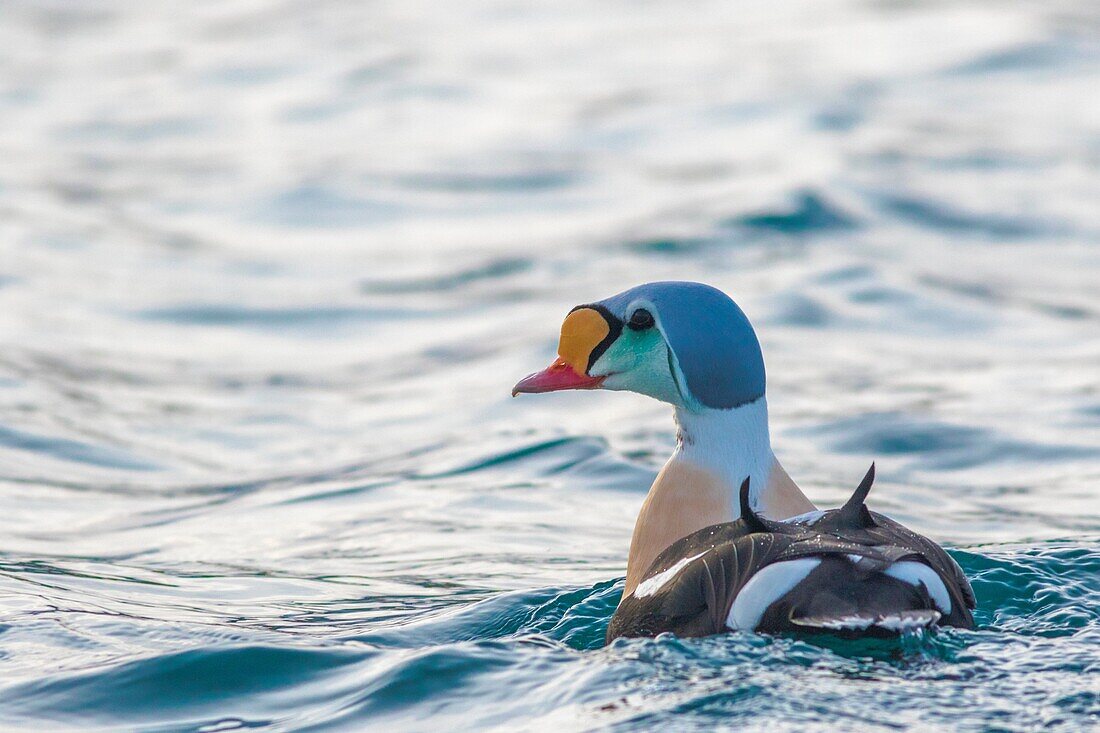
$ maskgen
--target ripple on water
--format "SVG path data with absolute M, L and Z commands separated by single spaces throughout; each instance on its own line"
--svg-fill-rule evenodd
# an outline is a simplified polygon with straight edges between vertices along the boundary
M 12 703 L 3 715 L 9 721 L 46 719 L 71 726 L 88 725 L 106 726 L 183 723 L 199 725 L 225 718 L 230 707 L 233 717 L 262 724 L 274 722 L 273 718 L 299 707 L 318 704 L 352 681 L 339 675 L 339 670 L 366 662 L 378 655 L 372 651 L 343 648 L 321 649 L 255 646 L 233 646 L 189 650 L 128 662 L 104 670 L 76 673 L 25 684 L 8 691 Z
M 348 326 L 366 327 L 381 321 L 436 317 L 438 312 L 399 308 L 378 308 L 355 306 L 342 307 L 322 306 L 298 307 L 253 307 L 228 305 L 185 305 L 144 310 L 136 314 L 138 318 L 192 326 L 218 326 L 275 330 L 291 330 L 302 336 L 315 335 L 322 336 Z
M 533 263 L 530 259 L 513 257 L 492 260 L 480 265 L 437 276 L 402 279 L 393 278 L 385 280 L 362 282 L 361 289 L 367 293 L 392 294 L 431 292 L 450 292 L 481 281 L 503 279 L 532 269 Z
M 396 221 L 408 213 L 408 207 L 396 201 L 353 196 L 327 185 L 306 183 L 272 195 L 269 199 L 258 202 L 252 208 L 252 218 L 258 221 L 292 228 L 309 229 L 350 228 L 381 224 Z
M 58 460 L 85 464 L 92 466 L 137 471 L 157 471 L 162 467 L 114 447 L 97 445 L 69 439 L 31 433 L 0 426 L 0 446 L 22 451 L 29 451 Z
M 890 195 L 879 193 L 873 197 L 880 208 L 892 218 L 918 226 L 940 231 L 946 234 L 965 235 L 1000 240 L 1015 240 L 1059 233 L 1060 227 L 1044 222 L 995 214 L 980 214 L 967 211 L 946 202 L 906 195 Z
M 199 9 L 183 3 L 5 3 L 0 24 L 0 636 L 0 729 L 34 730 L 788 730 L 1088 731 L 1100 725 L 1097 352 L 1100 168 L 1094 109 L 1100 70 L 1097 3 L 764 2 L 731 14 L 727 3 L 380 3 L 225 0 Z M 673 442 L 665 410 L 624 394 L 560 395 L 509 401 L 508 387 L 551 355 L 567 307 L 658 278 L 704 280 L 735 294 L 761 330 L 778 453 L 817 500 L 855 453 L 885 463 L 882 507 L 937 537 L 977 543 L 951 550 L 975 585 L 980 628 L 869 642 L 735 634 L 709 639 L 604 640 L 638 504 Z M 871 28 L 875 54 L 852 52 Z
M 821 436 L 837 451 L 876 456 L 910 456 L 910 462 L 927 469 L 954 470 L 1000 462 L 1030 462 L 1040 464 L 1100 457 L 1100 449 L 1082 445 L 1062 445 L 1038 443 L 1005 437 L 991 430 L 930 420 L 924 420 L 896 413 L 878 413 L 837 420 L 799 431 L 805 434 Z
M 856 218 L 829 201 L 825 196 L 818 192 L 810 190 L 804 190 L 794 193 L 789 207 L 775 211 L 766 211 L 742 215 L 728 221 L 727 225 L 736 228 L 789 236 L 803 236 L 851 231 L 857 228 L 858 224 Z
M 631 731 L 672 724 L 688 727 L 754 723 L 765 715 L 773 725 L 799 725 L 815 720 L 874 727 L 884 714 L 931 726 L 980 725 L 994 715 L 1023 724 L 1072 727 L 1099 713 L 1089 676 L 1099 670 L 1094 651 L 1100 627 L 1100 545 L 1053 542 L 1038 548 L 953 552 L 976 588 L 979 631 L 944 630 L 891 640 L 845 642 L 827 637 L 773 637 L 739 633 L 705 639 L 621 639 L 602 649 L 607 623 L 621 592 L 621 582 L 500 594 L 365 633 L 319 641 L 301 637 L 299 645 L 220 645 L 163 654 L 7 686 L 0 720 L 10 724 L 47 720 L 63 726 L 209 725 L 230 719 L 257 725 L 352 728 L 369 723 L 414 727 L 444 719 L 468 729 L 523 721 L 581 720 Z

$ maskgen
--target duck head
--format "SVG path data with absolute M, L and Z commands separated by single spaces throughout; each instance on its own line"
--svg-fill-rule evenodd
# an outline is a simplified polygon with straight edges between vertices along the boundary
M 640 285 L 603 300 L 574 307 L 562 325 L 557 358 L 548 368 L 528 376 L 515 385 L 512 393 L 537 393 L 573 389 L 602 389 L 632 391 L 673 405 L 678 411 L 697 412 L 733 409 L 760 399 L 765 394 L 765 371 L 757 334 L 737 304 L 722 291 L 702 283 L 670 281 Z
M 743 312 L 726 294 L 710 286 L 692 282 L 654 282 L 633 288 L 603 300 L 573 308 L 562 325 L 557 358 L 550 366 L 519 381 L 512 393 L 605 388 L 636 392 L 673 405 L 677 432 L 676 449 L 650 488 L 636 522 L 628 560 L 625 595 L 629 595 L 658 553 L 680 538 L 705 527 L 736 519 L 740 514 L 737 489 L 749 478 L 749 504 L 770 518 L 788 518 L 815 509 L 785 472 L 771 450 L 765 389 L 765 370 L 757 335 Z

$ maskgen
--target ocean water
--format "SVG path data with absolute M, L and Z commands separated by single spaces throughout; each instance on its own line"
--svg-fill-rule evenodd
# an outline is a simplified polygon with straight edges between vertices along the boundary
M 16 730 L 839 730 L 1084 731 L 1100 727 L 1100 8 L 1093 2 L 1002 3 L 811 0 L 792 2 L 344 2 L 340 1 L 71 2 L 0 2 L 0 728 Z M 871 506 L 947 544 L 975 585 L 980 628 L 868 643 L 750 635 L 601 642 L 619 595 L 634 514 L 673 441 L 669 409 L 631 394 L 580 393 L 510 399 L 512 383 L 552 359 L 560 320 L 571 307 L 651 279 L 701 279 L 731 292 L 758 326 L 769 370 L 773 444 L 788 470 L 820 506 L 840 503 L 874 459 L 880 471 Z

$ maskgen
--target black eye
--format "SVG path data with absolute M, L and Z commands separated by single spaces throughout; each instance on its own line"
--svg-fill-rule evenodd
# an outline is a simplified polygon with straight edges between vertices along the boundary
M 634 311 L 626 325 L 633 330 L 638 331 L 649 329 L 654 325 L 654 318 L 648 310 L 640 308 Z

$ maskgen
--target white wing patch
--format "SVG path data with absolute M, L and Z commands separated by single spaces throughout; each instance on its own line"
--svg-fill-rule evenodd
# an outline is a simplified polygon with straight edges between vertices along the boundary
M 634 598 L 643 598 L 653 595 L 692 561 L 700 557 L 708 552 L 709 548 L 693 556 L 682 559 L 677 562 L 665 570 L 654 575 L 638 584 L 633 594 Z
M 929 566 L 917 561 L 902 561 L 893 564 L 883 572 L 884 574 L 914 586 L 924 585 L 930 597 L 942 613 L 950 615 L 952 606 L 947 588 L 937 573 Z
M 792 523 L 806 525 L 813 525 L 823 517 L 826 512 L 823 510 L 815 510 L 798 515 L 782 520 L 784 523 Z
M 821 563 L 820 557 L 807 557 L 768 565 L 753 576 L 736 596 L 726 621 L 727 627 L 734 630 L 754 630 L 768 607 L 791 590 Z

